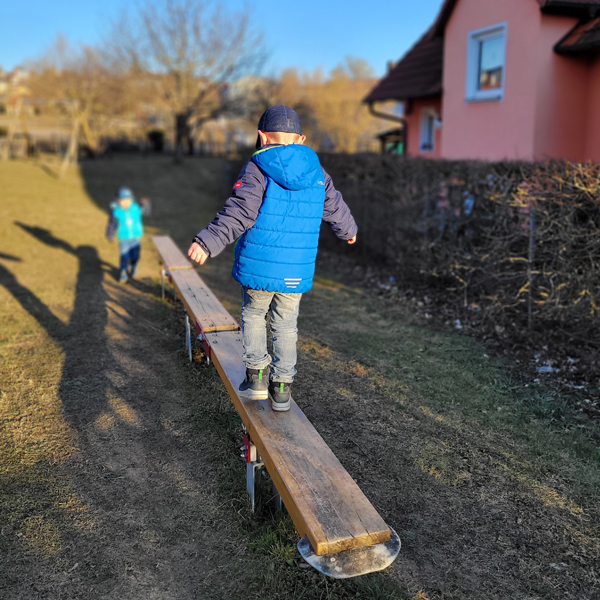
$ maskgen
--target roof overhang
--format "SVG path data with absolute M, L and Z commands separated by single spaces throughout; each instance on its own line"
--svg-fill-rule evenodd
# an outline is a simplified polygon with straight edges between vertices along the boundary
M 554 47 L 556 53 L 566 55 L 595 55 L 600 53 L 600 16 L 585 21 L 581 21 L 562 38 Z
M 415 99 L 438 98 L 442 96 L 442 90 L 440 85 L 439 91 L 427 94 L 405 94 L 401 96 L 390 93 L 388 95 L 382 94 L 380 96 L 374 97 L 373 91 L 361 101 L 366 104 L 372 104 L 378 102 L 395 101 L 400 102 L 404 102 Z
M 565 16 L 572 16 L 582 18 L 592 18 L 600 14 L 600 1 L 596 0 L 538 0 L 542 11 L 546 14 L 560 15 Z
M 433 36 L 431 28 L 403 57 L 398 63 L 371 91 L 363 101 L 367 103 L 380 102 L 388 100 L 402 101 L 414 98 L 440 97 L 442 93 L 443 45 L 443 38 Z
M 594 17 L 600 14 L 600 0 L 537 0 L 543 13 L 586 18 Z M 455 7 L 459 0 L 445 0 L 433 28 L 434 35 L 443 37 L 445 28 Z
M 443 5 L 434 24 L 433 29 L 433 34 L 436 36 L 443 36 L 448 21 L 458 1 L 459 0 L 445 0 Z

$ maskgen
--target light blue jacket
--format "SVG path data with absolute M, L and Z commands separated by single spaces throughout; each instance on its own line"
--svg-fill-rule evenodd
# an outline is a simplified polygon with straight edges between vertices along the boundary
M 137 202 L 133 201 L 130 205 L 128 209 L 124 209 L 118 202 L 111 203 L 111 213 L 107 230 L 107 237 L 112 238 L 116 229 L 116 236 L 119 241 L 141 238 L 143 235 L 143 221 L 142 223 L 143 210 Z

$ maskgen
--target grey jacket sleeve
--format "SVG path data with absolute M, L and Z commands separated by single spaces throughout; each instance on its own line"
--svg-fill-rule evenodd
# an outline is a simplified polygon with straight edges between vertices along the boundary
M 234 241 L 255 223 L 263 198 L 265 190 L 265 183 L 264 176 L 256 164 L 250 161 L 243 168 L 233 189 L 232 194 L 226 202 L 223 208 L 209 225 L 198 233 L 194 239 L 198 243 L 213 257 L 219 254 L 226 246 Z
M 323 168 L 325 180 L 325 193 L 326 191 L 323 220 L 327 222 L 338 238 L 345 240 L 349 240 L 355 236 L 358 228 L 348 206 L 344 201 L 341 193 L 335 189 L 331 178 Z

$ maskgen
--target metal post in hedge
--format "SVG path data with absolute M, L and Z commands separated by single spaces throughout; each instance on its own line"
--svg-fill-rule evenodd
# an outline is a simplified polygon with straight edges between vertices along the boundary
M 536 224 L 535 211 L 533 207 L 533 203 L 530 203 L 529 228 L 529 241 L 528 264 L 528 329 L 532 329 L 533 311 L 533 281 L 534 269 L 535 233 Z

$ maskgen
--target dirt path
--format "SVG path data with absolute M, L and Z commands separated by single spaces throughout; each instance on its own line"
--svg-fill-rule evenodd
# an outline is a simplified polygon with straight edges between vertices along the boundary
M 0 333 L 0 555 L 0 597 L 12 600 L 98 598 L 144 600 L 252 598 L 490 599 L 597 599 L 600 595 L 599 471 L 594 440 L 583 423 L 547 423 L 536 412 L 534 403 L 552 393 L 544 388 L 516 389 L 500 364 L 465 337 L 433 330 L 400 305 L 383 302 L 322 276 L 302 302 L 299 376 L 294 390 L 298 403 L 404 544 L 399 558 L 387 572 L 346 582 L 329 582 L 298 560 L 291 522 L 262 506 L 256 517 L 249 514 L 245 497 L 243 464 L 236 458 L 240 422 L 213 367 L 185 362 L 181 307 L 160 299 L 156 254 L 146 238 L 139 281 L 122 287 L 115 283 L 116 249 L 102 239 L 109 196 L 122 181 L 154 200 L 149 230 L 170 233 L 183 248 L 196 224 L 206 222 L 218 207 L 222 193 L 222 161 L 192 161 L 175 170 L 169 160 L 86 164 L 65 183 L 56 182 L 30 164 L 0 164 L 0 184 L 10 200 L 0 206 L 0 311 L 4 325 Z M 230 279 L 230 255 L 224 254 L 203 269 L 203 275 L 234 316 L 239 312 L 238 288 Z

